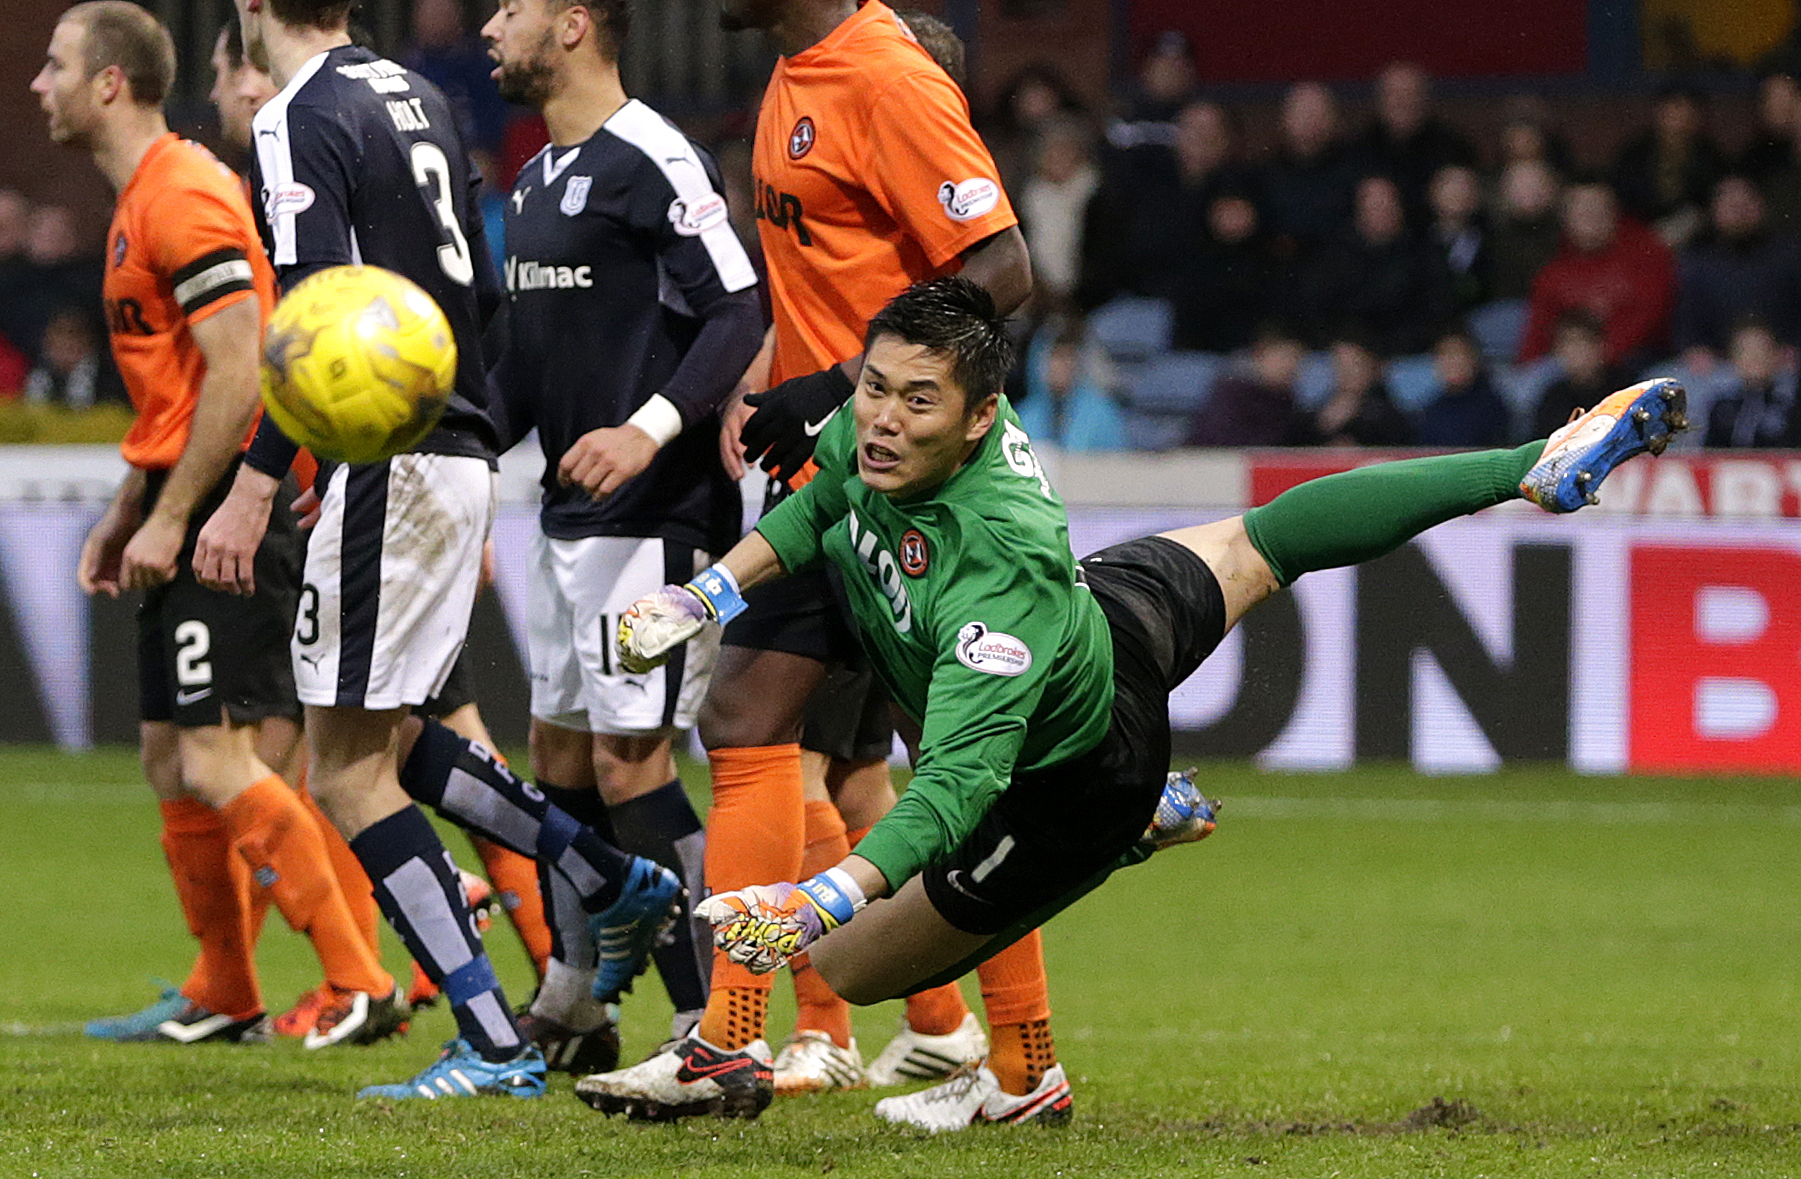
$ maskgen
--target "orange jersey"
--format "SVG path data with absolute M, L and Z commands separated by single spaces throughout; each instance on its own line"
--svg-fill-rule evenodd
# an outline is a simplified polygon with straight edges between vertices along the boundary
M 264 322 L 275 302 L 275 282 L 238 177 L 204 148 L 170 133 L 154 142 L 119 195 L 109 232 L 103 291 L 113 354 L 138 417 L 120 447 L 125 459 L 135 467 L 162 470 L 173 466 L 185 447 L 206 363 L 191 334 L 190 325 L 244 299 L 258 298 Z
M 971 125 L 967 99 L 882 0 L 871 0 L 820 42 L 777 63 L 759 112 L 753 156 L 759 234 L 767 265 L 776 336 L 771 383 L 816 371 L 861 352 L 866 323 L 887 301 L 913 283 L 956 270 L 960 252 L 1017 223 L 991 156 Z

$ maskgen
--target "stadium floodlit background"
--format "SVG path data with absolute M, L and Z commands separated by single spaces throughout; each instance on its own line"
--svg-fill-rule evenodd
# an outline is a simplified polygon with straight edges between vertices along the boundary
M 1298 480 L 1419 448 L 1510 444 L 1541 435 L 1573 397 L 1652 374 L 1681 376 L 1697 430 L 1656 461 L 1623 468 L 1598 509 L 1555 521 L 1522 505 L 1448 525 L 1374 566 L 1316 574 L 1254 616 L 1171 702 L 1184 751 L 1239 801 L 1191 874 L 1157 863 L 1117 891 L 1137 933 L 1128 950 L 1108 935 L 1121 916 L 1085 902 L 1048 939 L 1060 1033 L 1078 1061 L 1078 1130 L 1066 1146 L 945 1157 L 1032 1174 L 1046 1161 L 1133 1169 L 1112 1147 L 1136 1134 L 1152 1153 L 1142 1174 L 1216 1158 L 1221 1167 L 1292 1161 L 1289 1173 L 1402 1173 L 1393 1155 L 1343 1146 L 1335 1135 L 1444 1135 L 1439 1173 L 1792 1174 L 1801 1092 L 1790 890 L 1782 870 L 1801 798 L 1801 32 L 1791 0 L 942 0 L 921 5 L 966 42 L 966 93 L 1021 214 L 1041 287 L 1020 320 L 1023 362 L 1011 388 L 1069 508 L 1080 550 L 1266 501 Z M 18 864 L 25 902 L 8 905 L 0 967 L 0 1174 L 59 1173 L 53 1142 L 86 1161 L 67 1173 L 140 1173 L 205 1150 L 173 1095 L 148 1120 L 163 1151 L 103 1163 L 118 1136 L 65 1118 L 82 1091 L 111 1094 L 119 1059 L 138 1085 L 207 1084 L 193 1074 L 68 1048 L 74 1024 L 99 1008 L 130 1006 L 144 972 L 177 970 L 188 950 L 158 862 L 148 793 L 120 751 L 136 737 L 130 604 L 83 600 L 71 573 L 83 537 L 121 474 L 115 444 L 126 420 L 95 315 L 109 198 L 90 161 L 50 146 L 28 86 L 61 0 L 9 0 L 0 62 L 0 863 Z M 713 0 L 637 4 L 623 71 L 632 91 L 715 149 L 740 231 L 754 243 L 748 140 L 772 52 L 756 37 L 717 29 Z M 365 3 L 357 16 L 376 47 L 422 67 L 460 97 L 496 217 L 510 175 L 542 142 L 542 124 L 494 100 L 473 35 L 488 7 L 422 0 Z M 535 524 L 535 455 L 509 456 L 496 532 L 501 577 L 479 604 L 471 644 L 484 709 L 503 745 L 518 747 L 526 728 L 521 664 L 525 545 Z M 820 1172 L 819 1151 L 872 1173 L 919 1174 L 934 1158 L 892 1137 L 869 1149 L 812 1106 L 765 1131 L 786 1152 L 777 1166 L 734 1130 L 731 1174 Z M 182 72 L 170 121 L 198 139 L 216 140 L 206 97 L 223 2 L 153 2 L 176 33 Z M 1621 211 L 1583 249 L 1566 238 L 1565 204 L 1573 190 L 1605 190 Z M 334 1125 L 357 1064 L 336 1062 L 293 1125 Z M 657 1140 L 657 1174 L 705 1157 L 700 1140 Z M 1211 901 L 1171 925 L 1156 903 L 1202 881 Z M 81 932 L 46 938 L 36 905 L 79 907 Z M 1181 983 L 1178 1013 L 1160 995 L 1121 995 L 1126 976 Z M 1143 1063 L 1176 1048 L 1203 1061 L 1174 1081 Z M 304 965 L 269 936 L 273 990 Z M 269 1085 L 305 1089 L 315 1075 L 295 1059 Z M 368 1174 L 398 1145 L 369 1134 Z M 100 894 L 135 897 L 136 909 L 97 908 Z

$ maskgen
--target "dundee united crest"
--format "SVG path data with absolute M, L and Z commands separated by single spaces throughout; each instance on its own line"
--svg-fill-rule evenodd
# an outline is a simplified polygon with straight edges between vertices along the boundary
M 900 563 L 905 573 L 917 577 L 925 573 L 929 563 L 929 551 L 925 537 L 917 529 L 909 529 L 903 535 L 899 550 Z
M 816 139 L 816 129 L 810 117 L 803 116 L 796 124 L 789 137 L 788 150 L 791 158 L 797 160 L 808 154 Z

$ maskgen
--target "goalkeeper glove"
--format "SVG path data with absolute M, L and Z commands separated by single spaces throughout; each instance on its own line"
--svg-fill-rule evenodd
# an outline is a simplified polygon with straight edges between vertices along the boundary
M 693 637 L 709 621 L 725 624 L 747 608 L 733 575 L 722 564 L 715 564 L 684 585 L 666 585 L 634 603 L 620 618 L 616 637 L 621 666 L 630 674 L 643 674 L 662 664 L 673 649 Z
M 821 371 L 787 380 L 765 391 L 745 396 L 745 403 L 756 410 L 741 429 L 741 440 L 748 460 L 757 462 L 777 480 L 785 482 L 799 472 L 813 453 L 818 434 L 856 388 L 836 364 Z
M 785 883 L 753 886 L 707 898 L 694 908 L 695 913 L 714 925 L 714 943 L 733 961 L 758 974 L 773 972 L 827 933 L 847 922 L 866 903 L 863 891 L 843 869 L 833 868 L 797 885 Z

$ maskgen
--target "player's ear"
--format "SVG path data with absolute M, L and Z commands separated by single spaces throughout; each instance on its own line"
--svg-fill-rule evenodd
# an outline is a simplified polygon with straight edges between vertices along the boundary
M 117 100 L 124 93 L 126 86 L 126 79 L 123 69 L 116 64 L 104 67 L 94 75 L 90 82 L 96 96 L 102 103 L 110 103 Z
M 560 43 L 565 50 L 572 50 L 580 44 L 585 36 L 594 34 L 594 24 L 592 12 L 584 4 L 574 4 L 565 8 L 559 18 L 559 35 Z
M 967 421 L 965 437 L 966 441 L 976 441 L 984 437 L 992 427 L 997 416 L 999 400 L 998 396 L 990 394 L 966 412 Z

